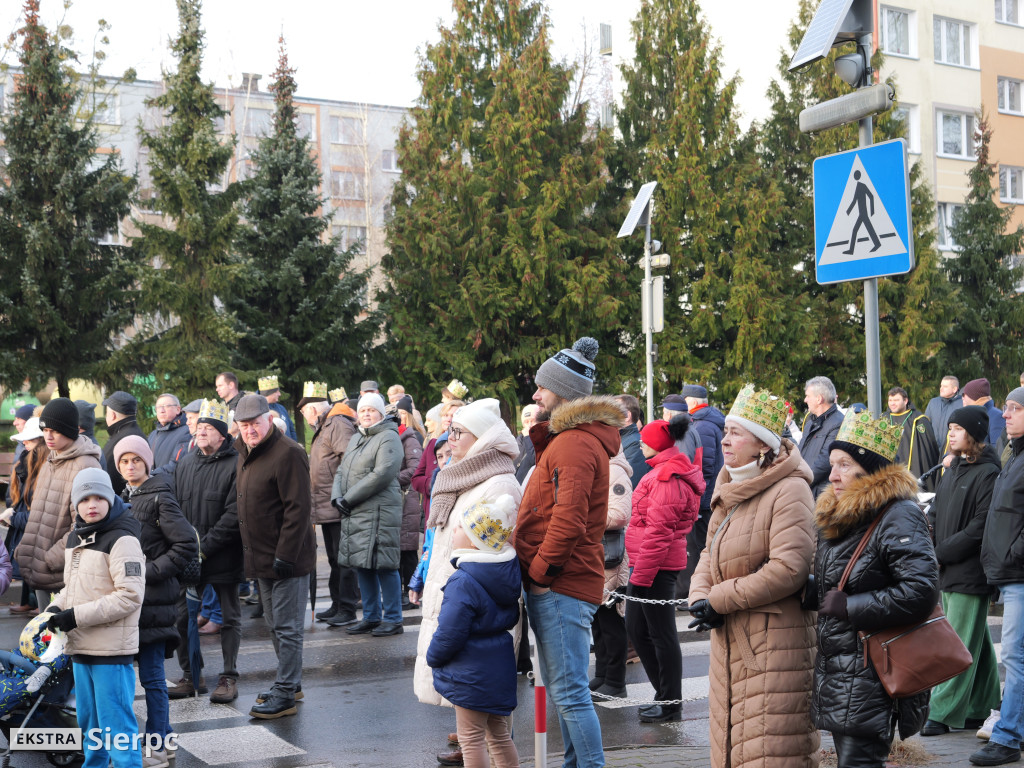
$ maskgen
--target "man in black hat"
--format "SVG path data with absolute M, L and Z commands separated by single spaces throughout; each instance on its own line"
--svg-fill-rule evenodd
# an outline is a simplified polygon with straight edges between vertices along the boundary
M 110 475 L 115 494 L 120 495 L 127 483 L 117 470 L 114 449 L 119 441 L 129 435 L 137 435 L 145 440 L 146 436 L 139 426 L 136 419 L 137 409 L 137 399 L 127 392 L 117 390 L 101 402 L 106 409 L 106 421 L 109 438 L 103 449 L 108 474 Z

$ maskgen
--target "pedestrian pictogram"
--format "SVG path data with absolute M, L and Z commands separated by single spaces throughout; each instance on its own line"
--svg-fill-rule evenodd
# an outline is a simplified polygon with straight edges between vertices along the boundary
M 814 190 L 817 281 L 822 284 L 907 273 L 913 266 L 912 232 L 910 228 L 909 178 L 907 173 L 905 145 L 901 139 L 816 159 L 814 163 Z

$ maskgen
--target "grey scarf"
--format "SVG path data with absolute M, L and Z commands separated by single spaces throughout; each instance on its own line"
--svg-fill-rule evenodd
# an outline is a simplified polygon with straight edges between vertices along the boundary
M 459 496 L 463 493 L 500 474 L 515 474 L 513 458 L 495 448 L 488 448 L 477 454 L 448 465 L 438 473 L 431 495 L 428 527 L 439 527 L 444 526 Z

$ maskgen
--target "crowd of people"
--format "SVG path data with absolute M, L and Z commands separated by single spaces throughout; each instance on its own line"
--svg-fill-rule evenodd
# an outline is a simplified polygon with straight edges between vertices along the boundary
M 895 733 L 931 736 L 962 728 L 981 728 L 989 741 L 970 758 L 978 766 L 1018 761 L 1024 730 L 1024 517 L 1019 513 L 1024 484 L 1024 376 L 999 410 L 985 378 L 964 385 L 948 375 L 922 414 L 899 386 L 888 391 L 888 410 L 877 418 L 858 403 L 841 409 L 833 383 L 822 375 L 805 382 L 806 418 L 798 428 L 789 402 L 749 384 L 725 413 L 710 403 L 708 387 L 692 383 L 661 401 L 661 418 L 645 423 L 636 396 L 594 396 L 598 342 L 586 337 L 546 359 L 536 372 L 534 402 L 522 409 L 522 432 L 512 433 L 495 398 L 472 399 L 466 385 L 454 378 L 424 415 L 402 386 L 363 381 L 357 398 L 321 382 L 305 382 L 298 410 L 313 431 L 309 452 L 298 443 L 275 376 L 259 378 L 256 394 L 244 392 L 230 371 L 215 378 L 216 397 L 182 404 L 171 392 L 154 401 L 157 426 L 147 437 L 139 426 L 137 399 L 120 390 L 103 399 L 109 438 L 101 449 L 93 433 L 95 404 L 58 397 L 15 414 L 17 452 L 2 521 L 10 527 L 0 554 L 0 586 L 23 580 L 13 613 L 40 614 L 50 631 L 65 633 L 74 666 L 80 724 L 135 734 L 133 663 L 146 697 L 145 731 L 167 744 L 170 699 L 205 693 L 217 704 L 237 699 L 242 591 L 256 594 L 278 658 L 276 680 L 249 708 L 254 719 L 294 716 L 302 691 L 304 618 L 320 527 L 329 566 L 329 604 L 315 619 L 354 635 L 384 638 L 403 634 L 403 611 L 422 611 L 412 688 L 419 701 L 455 709 L 450 751 L 437 757 L 443 765 L 518 766 L 509 718 L 517 706 L 517 673 L 530 668 L 526 630 L 532 629 L 540 673 L 554 707 L 568 768 L 605 764 L 596 700 L 626 697 L 626 661 L 635 651 L 656 697 L 636 711 L 640 723 L 668 723 L 682 718 L 682 662 L 676 610 L 689 611 L 692 629 L 710 633 L 710 739 L 712 766 L 818 765 L 820 729 L 832 732 L 839 766 L 884 766 Z M 969 670 L 923 694 L 893 700 L 865 656 L 860 633 L 924 621 L 939 603 L 974 659 Z M 198 626 L 188 589 L 216 604 L 223 666 L 211 691 L 189 636 Z M 168 766 L 173 749 L 89 751 L 86 766 Z M 1002 693 L 987 617 L 994 596 L 1002 595 L 1005 684 Z M 163 664 L 176 653 L 182 677 L 168 689 Z M 921 488 L 935 491 L 926 515 L 918 502 Z

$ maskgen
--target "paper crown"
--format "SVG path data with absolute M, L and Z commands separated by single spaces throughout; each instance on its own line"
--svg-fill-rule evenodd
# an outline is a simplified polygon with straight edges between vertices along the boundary
M 324 400 L 328 399 L 328 393 L 327 384 L 323 382 L 305 381 L 303 387 L 303 398 L 318 399 Z
M 516 504 L 509 494 L 503 494 L 493 501 L 482 499 L 466 510 L 463 516 L 462 525 L 467 534 L 481 550 L 499 552 L 503 550 L 512 534 L 515 522 Z
M 265 377 L 258 378 L 258 389 L 261 393 L 280 388 L 279 381 L 277 376 L 269 376 Z
M 781 436 L 785 428 L 788 410 L 784 400 L 775 396 L 767 390 L 755 390 L 754 384 L 747 384 L 739 393 L 728 415 L 745 419 L 768 430 L 774 434 Z
M 210 419 L 222 422 L 228 424 L 229 411 L 228 406 L 220 401 L 204 399 L 201 404 L 198 419 Z
M 457 399 L 464 399 L 468 394 L 469 390 L 467 386 L 457 379 L 453 379 L 447 386 L 446 389 Z
M 877 454 L 890 462 L 894 460 L 899 448 L 903 433 L 902 425 L 891 423 L 887 417 L 875 420 L 868 411 L 856 413 L 851 409 L 846 413 L 835 440 L 848 443 Z
M 344 401 L 348 399 L 347 391 L 342 387 L 338 387 L 338 388 L 330 390 L 328 394 L 328 398 L 332 404 Z

